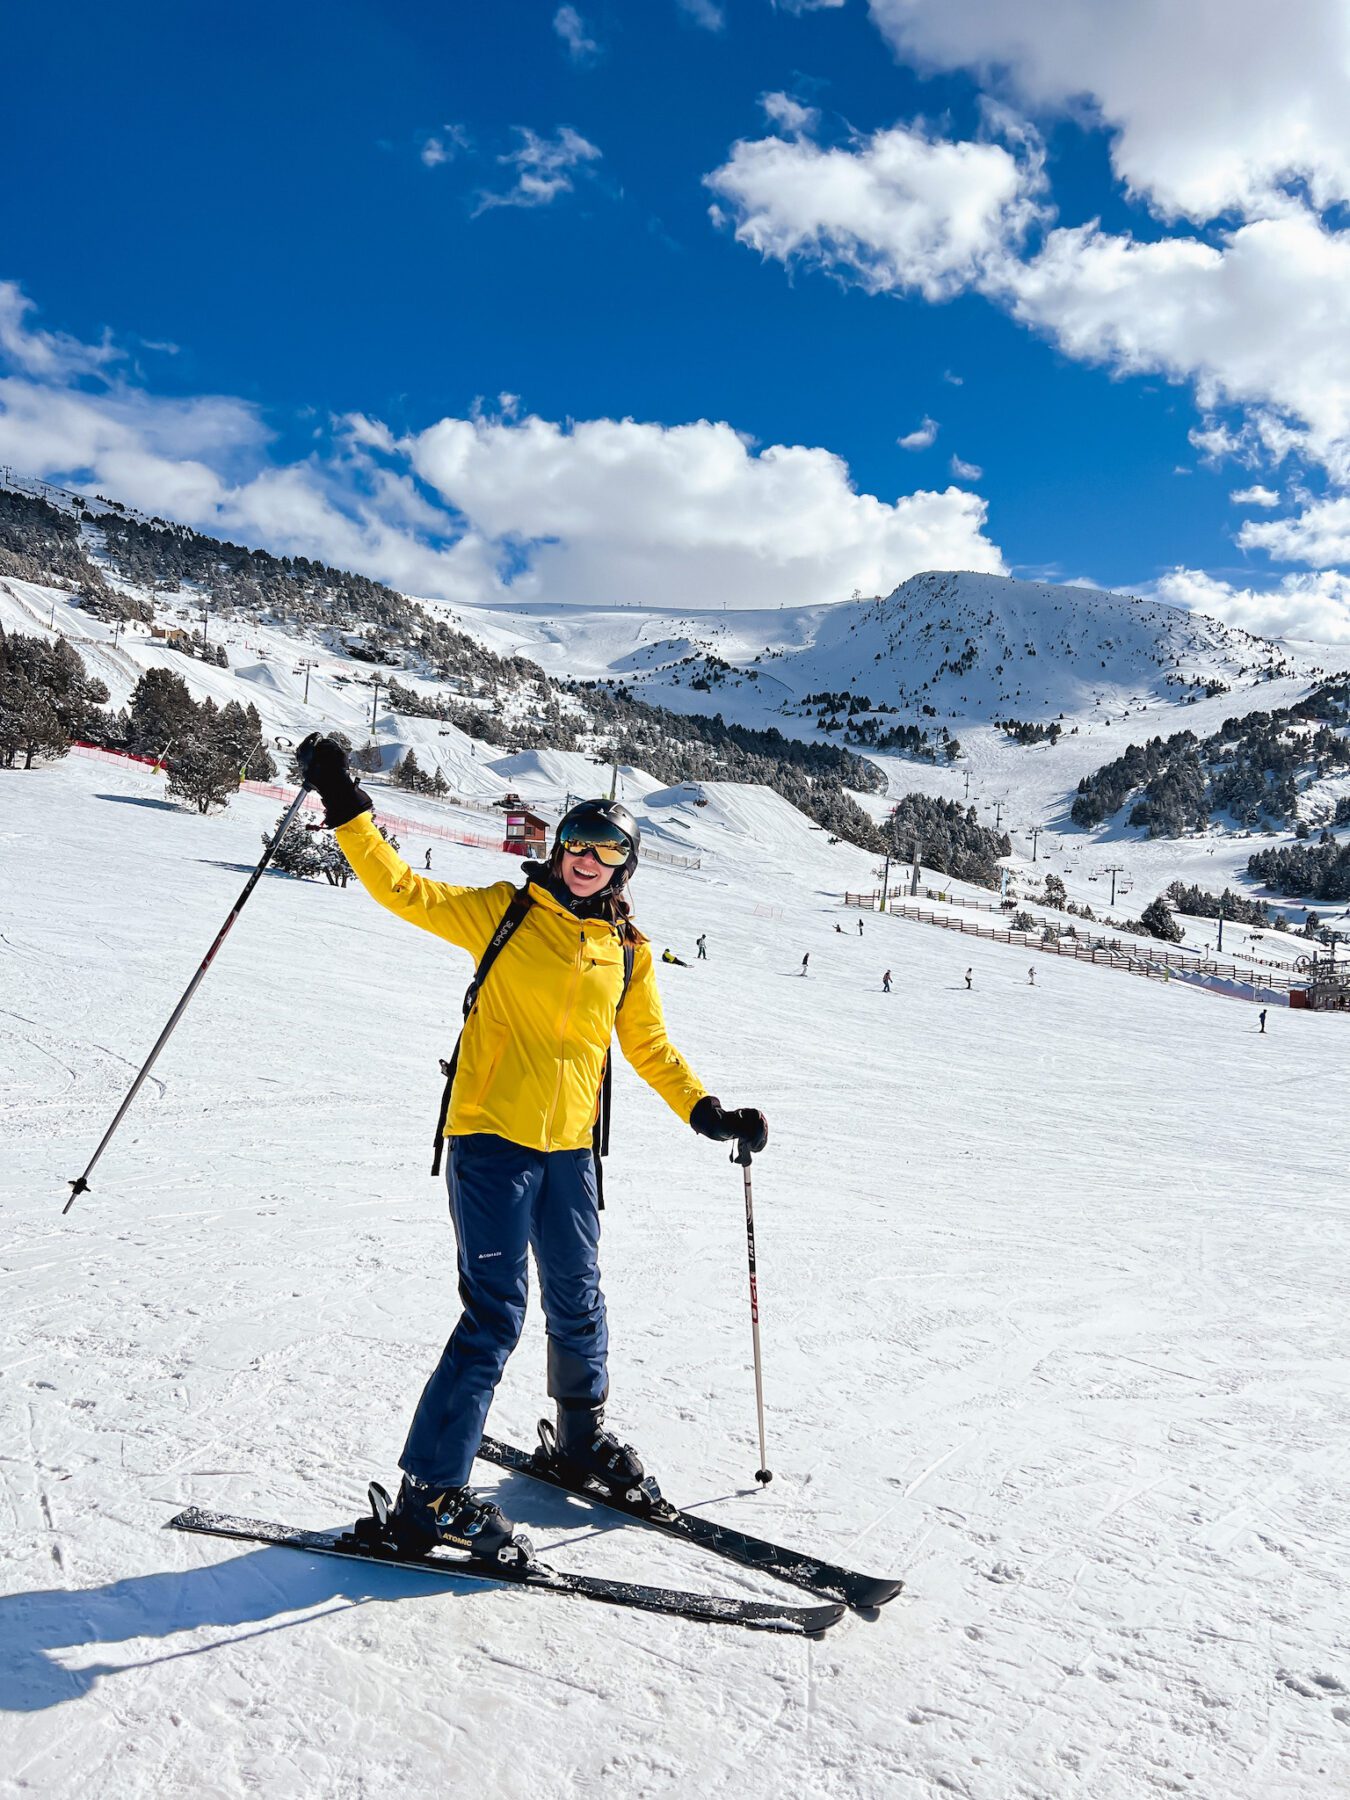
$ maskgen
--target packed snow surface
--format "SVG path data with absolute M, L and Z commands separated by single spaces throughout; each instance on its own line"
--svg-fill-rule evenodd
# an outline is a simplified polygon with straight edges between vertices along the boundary
M 646 818 L 695 821 L 720 847 L 703 868 L 642 871 L 637 916 L 653 940 L 687 957 L 705 931 L 710 960 L 660 972 L 672 1037 L 725 1103 L 763 1106 L 773 1135 L 754 1173 L 772 1486 L 758 1492 L 741 1184 L 723 1149 L 697 1139 L 619 1062 L 603 1253 L 613 1335 L 611 1416 L 676 1499 L 713 1517 L 907 1582 L 892 1605 L 809 1644 L 162 1531 L 185 1503 L 319 1526 L 352 1518 L 372 1477 L 392 1482 L 407 1416 L 457 1312 L 445 1193 L 426 1176 L 432 1116 L 468 970 L 464 956 L 380 911 L 358 890 L 264 878 L 74 1211 L 63 1201 L 256 860 L 278 804 L 246 795 L 209 820 L 170 807 L 151 773 L 74 758 L 30 773 L 0 773 L 0 1355 L 5 1533 L 0 1599 L 0 1794 L 103 1797 L 468 1795 L 883 1796 L 909 1800 L 1293 1799 L 1350 1793 L 1350 1363 L 1346 1346 L 1345 1019 L 1275 1011 L 1262 1037 L 1252 1007 L 1042 958 L 1033 990 L 1020 951 L 840 908 L 870 860 L 800 829 L 754 790 L 648 793 Z M 501 1480 L 500 1500 L 559 1566 L 768 1598 L 790 1592 L 523 1480 Z M 497 1433 L 525 1443 L 544 1404 L 542 1328 L 534 1315 L 492 1415 Z M 469 883 L 515 874 L 506 857 L 435 842 L 435 873 Z

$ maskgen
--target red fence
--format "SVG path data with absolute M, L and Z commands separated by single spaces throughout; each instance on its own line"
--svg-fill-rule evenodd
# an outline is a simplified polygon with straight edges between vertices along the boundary
M 72 751 L 89 758 L 112 763 L 132 762 L 158 771 L 160 765 L 157 759 L 124 752 L 114 752 L 99 746 L 90 745 L 78 740 L 73 740 L 71 746 Z
M 389 812 L 381 804 L 375 808 L 375 819 L 396 833 L 433 838 L 463 846 L 490 849 L 522 858 L 523 846 L 519 840 L 473 832 L 424 820 L 407 818 Z M 160 768 L 156 760 L 75 742 L 71 749 L 86 757 L 117 764 L 133 763 L 154 770 Z M 241 790 L 288 805 L 295 798 L 296 790 L 290 786 L 246 780 L 240 784 Z M 697 869 L 702 866 L 699 858 L 654 851 L 643 851 L 642 862 Z M 322 811 L 322 802 L 310 793 L 303 804 L 307 811 Z

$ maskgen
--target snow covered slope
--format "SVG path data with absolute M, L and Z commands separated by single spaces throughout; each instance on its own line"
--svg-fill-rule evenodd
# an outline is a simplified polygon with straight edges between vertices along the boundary
M 624 609 L 545 615 L 538 609 L 455 609 L 465 629 L 496 631 L 500 645 L 530 656 L 554 673 L 622 679 L 644 696 L 690 711 L 716 703 L 731 717 L 759 720 L 775 707 L 815 691 L 848 689 L 914 717 L 929 704 L 945 719 L 1050 718 L 1182 698 L 1209 683 L 1250 687 L 1274 670 L 1297 674 L 1314 665 L 1307 655 L 1182 608 L 1098 589 L 1033 582 L 970 572 L 933 572 L 913 576 L 887 597 L 781 611 L 694 614 L 682 619 Z M 711 676 L 711 690 L 690 688 L 691 679 Z
M 1029 990 L 1022 954 L 878 916 L 833 932 L 846 873 L 766 814 L 742 818 L 757 854 L 639 876 L 638 920 L 682 955 L 706 931 L 711 961 L 659 972 L 672 1036 L 725 1101 L 764 1106 L 773 1138 L 754 1170 L 772 1486 L 757 1492 L 742 1196 L 724 1149 L 697 1140 L 619 1061 L 603 1258 L 613 1337 L 613 1416 L 677 1498 L 726 1521 L 907 1578 L 903 1597 L 809 1645 L 164 1533 L 160 1524 L 186 1502 L 322 1525 L 352 1516 L 369 1478 L 391 1479 L 406 1419 L 457 1305 L 444 1191 L 426 1178 L 427 1140 L 468 961 L 347 890 L 264 879 L 76 1210 L 61 1218 L 65 1196 L 256 858 L 276 804 L 243 796 L 214 819 L 166 808 L 156 777 L 74 758 L 30 774 L 0 773 L 0 1446 L 0 1793 L 118 1800 L 472 1794 L 526 1800 L 598 1795 L 1036 1800 L 1323 1800 L 1344 1790 L 1350 1691 L 1345 1284 L 1346 1187 L 1335 1124 L 1350 1108 L 1343 1020 L 1281 1012 L 1261 1038 L 1249 1008 L 1071 964 L 1047 963 Z M 769 1597 L 770 1586 L 522 1481 L 504 1481 L 500 1498 L 558 1565 Z M 543 1334 L 534 1311 L 493 1413 L 499 1433 L 526 1440 L 545 1399 Z M 730 843 L 738 802 L 710 788 L 707 807 L 652 793 L 650 817 L 698 815 Z M 506 857 L 436 844 L 436 873 L 481 882 L 512 872 Z
M 850 692 L 897 711 L 875 717 L 882 730 L 903 721 L 959 738 L 961 756 L 951 764 L 890 752 L 871 753 L 887 775 L 889 800 L 917 790 L 976 805 L 983 821 L 1012 829 L 1015 852 L 1048 856 L 1078 902 L 1100 900 L 1098 870 L 1117 863 L 1147 900 L 1174 879 L 1245 885 L 1249 854 L 1288 836 L 1212 832 L 1204 839 L 1152 841 L 1118 825 L 1091 834 L 1074 828 L 1067 815 L 1078 782 L 1133 744 L 1186 727 L 1203 736 L 1234 714 L 1290 704 L 1323 669 L 1283 648 L 1182 610 L 1093 589 L 1055 587 L 974 573 L 916 575 L 887 598 L 808 608 L 674 615 L 624 609 L 586 610 L 428 608 L 504 655 L 524 654 L 558 677 L 624 679 L 639 694 L 679 711 L 720 711 L 730 719 L 820 740 L 816 707 L 803 704 L 807 694 Z M 477 804 L 497 800 L 509 788 L 547 811 L 577 792 L 608 789 L 609 775 L 586 751 L 536 750 L 505 756 L 446 723 L 388 713 L 371 681 L 376 671 L 314 641 L 244 617 L 212 621 L 212 640 L 225 643 L 232 666 L 223 670 L 177 655 L 138 626 L 115 630 L 72 604 L 69 594 L 13 580 L 0 580 L 0 624 L 19 630 L 63 630 L 123 704 L 142 670 L 159 664 L 181 673 L 196 696 L 256 703 L 267 730 L 296 738 L 313 729 L 336 729 L 362 741 L 373 731 L 386 771 L 411 747 L 425 770 L 439 767 L 453 793 Z M 1021 747 L 990 722 L 996 718 L 1061 720 L 1059 743 Z M 622 795 L 631 802 L 664 782 L 631 767 L 621 773 Z M 430 698 L 435 682 L 403 670 L 401 680 Z M 671 829 L 694 844 L 698 819 L 691 813 Z M 159 601 L 183 612 L 190 595 Z
M 812 647 L 791 659 L 791 675 L 776 665 L 775 674 L 804 686 L 849 688 L 907 708 L 926 703 L 961 718 L 1052 717 L 1058 712 L 1079 713 L 1118 695 L 1125 705 L 1163 696 L 1187 682 L 1220 679 L 1229 685 L 1288 663 L 1272 643 L 1180 608 L 1092 588 L 1060 586 L 973 573 L 932 573 L 913 576 L 887 598 L 833 611 Z

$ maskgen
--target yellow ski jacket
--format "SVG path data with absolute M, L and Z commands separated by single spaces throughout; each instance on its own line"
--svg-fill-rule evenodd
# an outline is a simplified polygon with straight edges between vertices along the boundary
M 621 1009 L 623 950 L 617 931 L 606 920 L 578 919 L 537 883 L 531 882 L 532 906 L 495 963 L 464 1030 L 445 1136 L 490 1133 L 542 1152 L 590 1147 L 604 1062 L 616 1025 L 620 1047 L 630 1064 L 685 1122 L 706 1090 L 667 1037 L 649 943 L 637 932 L 631 983 Z M 336 839 L 361 884 L 387 910 L 469 952 L 476 967 L 516 888 L 509 880 L 481 888 L 454 886 L 416 874 L 380 834 L 367 811 L 336 830 Z

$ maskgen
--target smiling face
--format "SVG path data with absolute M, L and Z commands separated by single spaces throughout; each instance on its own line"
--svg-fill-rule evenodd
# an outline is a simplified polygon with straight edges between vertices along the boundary
M 561 872 L 563 881 L 569 892 L 578 898 L 589 898 L 604 890 L 614 873 L 612 869 L 602 865 L 591 849 L 577 855 L 564 848 L 561 858 Z

